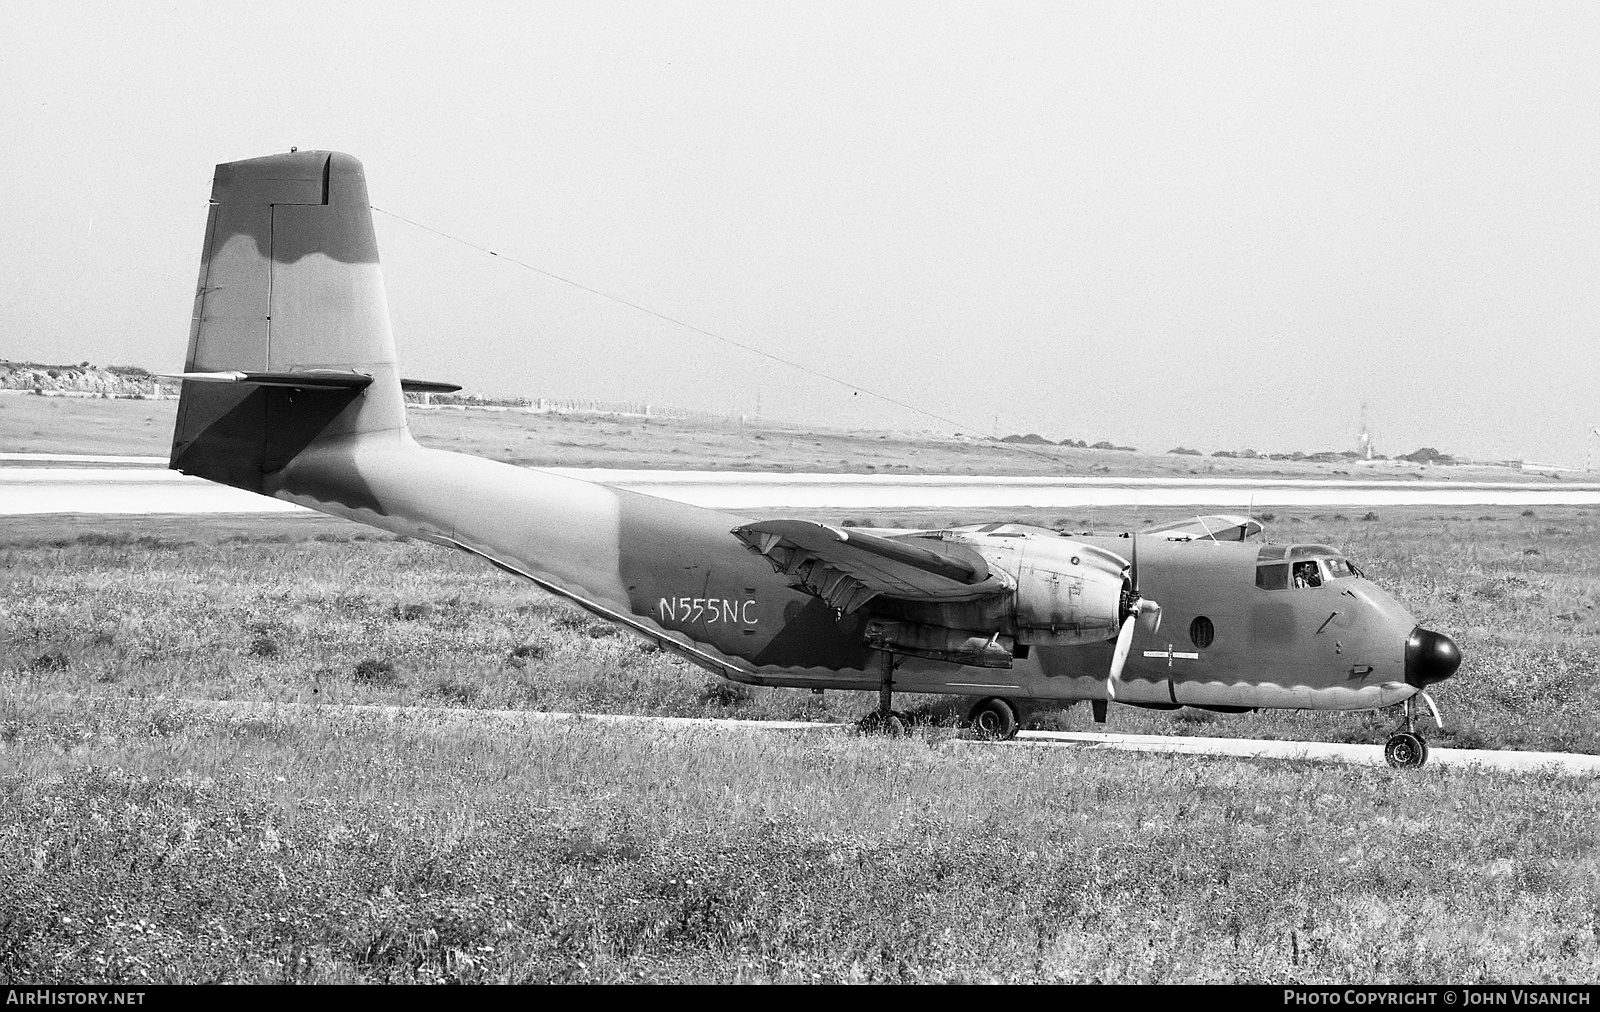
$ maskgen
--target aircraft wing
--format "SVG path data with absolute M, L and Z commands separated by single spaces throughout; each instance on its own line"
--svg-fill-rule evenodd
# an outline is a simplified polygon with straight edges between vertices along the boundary
M 890 538 L 803 520 L 772 520 L 741 526 L 731 532 L 753 551 L 766 557 L 777 572 L 790 576 L 793 585 L 802 587 L 844 612 L 851 613 L 878 595 L 917 601 L 970 600 L 1011 589 L 1005 577 L 992 573 L 982 556 L 968 547 L 927 538 Z
M 1263 532 L 1265 528 L 1260 522 L 1248 517 L 1233 515 L 1209 515 L 1143 530 L 1140 535 L 1158 535 L 1170 540 L 1244 541 Z

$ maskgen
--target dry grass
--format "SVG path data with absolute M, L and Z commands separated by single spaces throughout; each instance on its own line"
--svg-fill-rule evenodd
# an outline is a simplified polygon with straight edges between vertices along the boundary
M 302 981 L 972 981 L 1550 981 L 1590 979 L 1600 952 L 1600 886 L 1593 783 L 1436 771 L 1411 774 L 1318 766 L 972 746 L 945 736 L 879 740 L 554 722 L 515 725 L 414 712 L 393 719 L 336 708 L 229 715 L 149 700 L 104 700 L 86 706 L 10 693 L 0 698 L 6 728 L 0 791 L 0 978 L 33 980 Z

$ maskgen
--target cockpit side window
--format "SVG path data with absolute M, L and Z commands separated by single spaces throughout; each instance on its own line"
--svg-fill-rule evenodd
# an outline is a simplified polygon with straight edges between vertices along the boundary
M 1258 564 L 1256 572 L 1256 586 L 1261 589 L 1272 590 L 1286 590 L 1289 586 L 1289 565 L 1285 563 Z
M 1316 560 L 1308 560 L 1293 563 L 1292 583 L 1296 589 L 1306 589 L 1320 587 L 1322 583 L 1322 576 Z

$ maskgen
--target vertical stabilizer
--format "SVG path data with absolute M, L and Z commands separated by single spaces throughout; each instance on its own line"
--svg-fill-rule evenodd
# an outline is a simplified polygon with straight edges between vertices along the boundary
M 281 374 L 320 370 L 365 374 L 373 380 L 361 389 L 184 380 L 170 466 L 184 472 L 258 492 L 308 444 L 360 434 L 392 433 L 398 442 L 405 433 L 404 406 L 363 169 L 356 158 L 336 152 L 304 151 L 220 164 L 216 168 L 185 370 L 193 374 L 260 373 Z

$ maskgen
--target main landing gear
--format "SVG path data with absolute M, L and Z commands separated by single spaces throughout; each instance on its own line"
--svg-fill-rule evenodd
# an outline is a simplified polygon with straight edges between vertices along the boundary
M 979 701 L 968 713 L 966 724 L 976 737 L 986 740 L 1003 741 L 1014 738 L 1018 729 L 1018 720 L 1014 707 L 1004 699 L 993 697 Z
M 1384 751 L 1385 760 L 1392 767 L 1399 769 L 1419 768 L 1427 762 L 1429 751 L 1427 742 L 1416 729 L 1416 700 L 1419 695 L 1427 705 L 1437 728 L 1443 730 L 1442 720 L 1435 703 L 1426 692 L 1420 691 L 1403 702 L 1404 724 L 1387 741 Z
M 909 735 L 912 723 L 909 716 L 892 708 L 894 655 L 886 651 L 876 651 L 872 665 L 879 678 L 879 707 L 858 721 L 857 728 L 863 734 L 897 737 Z M 1008 700 L 997 697 L 989 697 L 981 700 L 969 710 L 963 723 L 980 739 L 1002 741 L 1014 738 L 1020 725 L 1015 708 Z
M 899 737 L 909 735 L 912 722 L 908 715 L 892 709 L 894 655 L 887 651 L 876 651 L 873 666 L 879 677 L 879 707 L 859 720 L 857 726 L 860 733 L 890 737 Z M 1004 698 L 990 697 L 981 700 L 968 711 L 963 724 L 972 731 L 974 736 L 985 740 L 1002 741 L 1014 738 L 1020 726 L 1015 706 Z
M 906 715 L 895 711 L 882 712 L 875 711 L 858 720 L 857 729 L 864 734 L 888 737 L 902 737 L 909 734 L 910 722 Z
M 857 728 L 861 733 L 891 737 L 901 737 L 909 734 L 911 722 L 908 716 L 892 709 L 894 655 L 887 651 L 875 651 L 874 664 L 879 676 L 880 684 L 879 708 L 858 721 Z

